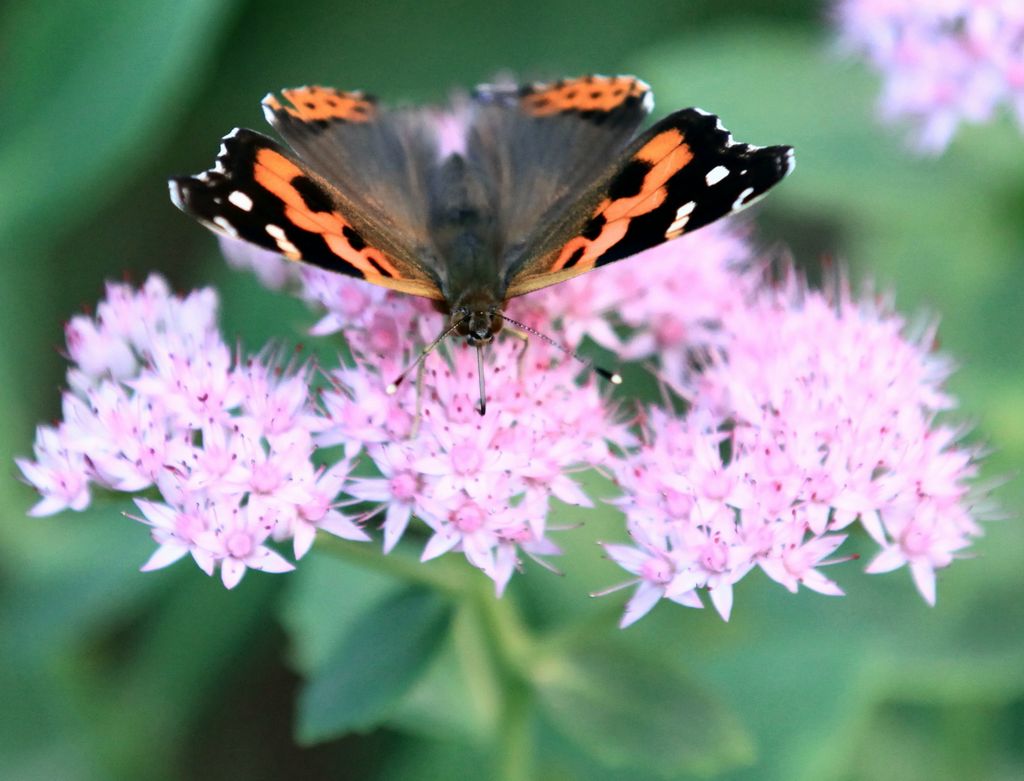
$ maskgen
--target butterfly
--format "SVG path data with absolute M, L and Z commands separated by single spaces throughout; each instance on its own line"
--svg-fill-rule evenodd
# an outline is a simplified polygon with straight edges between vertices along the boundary
M 695 108 L 680 109 L 637 134 L 654 101 L 649 86 L 636 77 L 592 75 L 547 83 L 480 85 L 460 107 L 458 122 L 431 108 L 386 108 L 364 92 L 309 86 L 267 95 L 261 103 L 266 117 L 288 146 L 251 130 L 235 129 L 223 139 L 214 167 L 196 175 L 169 179 L 173 204 L 214 231 L 270 249 L 286 257 L 406 293 L 434 299 L 451 320 L 439 340 L 454 333 L 480 349 L 502 329 L 507 300 L 562 281 L 684 235 L 751 204 L 794 169 L 793 148 L 786 146 L 757 147 L 735 142 L 716 116 Z

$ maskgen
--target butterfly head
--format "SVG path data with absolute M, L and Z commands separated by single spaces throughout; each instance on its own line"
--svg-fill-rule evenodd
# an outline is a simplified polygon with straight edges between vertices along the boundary
M 493 305 L 484 308 L 468 307 L 457 307 L 452 310 L 452 321 L 457 335 L 465 337 L 470 346 L 477 346 L 489 343 L 502 328 L 503 320 L 500 307 Z

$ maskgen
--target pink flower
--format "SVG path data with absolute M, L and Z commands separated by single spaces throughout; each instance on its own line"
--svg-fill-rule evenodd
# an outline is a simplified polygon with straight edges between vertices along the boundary
M 889 120 L 907 119 L 916 127 L 916 145 L 925 152 L 940 153 L 950 142 L 960 124 L 989 122 L 999 106 L 1011 105 L 1024 128 L 1024 67 L 1024 6 L 1015 0 L 943 0 L 926 4 L 904 0 L 840 0 L 837 9 L 840 40 L 846 49 L 864 54 L 883 75 L 882 115 Z
M 305 467 L 298 479 L 304 492 L 296 505 L 297 512 L 291 517 L 291 528 L 283 528 L 279 520 L 276 527 L 283 535 L 292 537 L 295 558 L 300 559 L 310 550 L 319 529 L 341 538 L 356 541 L 369 541 L 370 537 L 350 518 L 338 510 L 337 497 L 344 491 L 352 492 L 349 487 L 351 464 L 345 461 L 339 461 L 330 468 L 322 469 L 316 474 L 310 474 Z
M 381 474 L 380 478 L 353 478 L 348 488 L 348 493 L 357 499 L 380 504 L 385 515 L 383 523 L 383 553 L 389 553 L 402 537 L 412 517 L 416 504 L 417 496 L 423 492 L 424 477 L 414 469 L 412 462 L 416 454 L 407 449 L 383 444 L 373 450 L 374 465 Z
M 66 509 L 83 510 L 90 502 L 88 463 L 84 453 L 67 446 L 58 430 L 51 427 L 39 427 L 34 448 L 35 460 L 16 458 L 16 463 L 26 480 L 41 493 L 41 500 L 28 511 L 31 516 L 53 515 Z
M 269 516 L 259 514 L 252 505 L 241 507 L 220 504 L 204 508 L 207 515 L 207 529 L 196 536 L 196 542 L 202 552 L 202 562 L 211 562 L 220 566 L 222 582 L 227 589 L 234 588 L 241 580 L 247 569 L 276 573 L 289 571 L 295 568 L 276 552 L 264 544 L 275 527 L 275 520 Z M 211 575 L 209 567 L 201 565 Z

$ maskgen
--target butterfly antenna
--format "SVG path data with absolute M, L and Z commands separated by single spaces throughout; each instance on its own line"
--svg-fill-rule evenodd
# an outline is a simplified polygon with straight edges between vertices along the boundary
M 549 336 L 525 324 L 508 317 L 502 313 L 501 317 L 516 328 L 524 332 L 537 337 L 574 359 L 580 362 L 604 379 L 615 385 L 620 385 L 623 381 L 621 375 L 599 366 L 592 361 L 583 357 L 568 347 L 558 342 Z
M 477 344 L 477 362 L 479 385 L 479 402 L 478 411 L 481 416 L 485 415 L 486 411 L 485 381 L 483 355 L 483 344 Z
M 393 395 L 397 392 L 399 387 L 411 371 L 420 366 L 425 359 L 434 349 L 457 329 L 467 318 L 463 318 L 450 325 L 437 336 L 433 341 L 423 348 L 416 359 L 391 383 L 387 387 L 385 392 L 389 395 Z

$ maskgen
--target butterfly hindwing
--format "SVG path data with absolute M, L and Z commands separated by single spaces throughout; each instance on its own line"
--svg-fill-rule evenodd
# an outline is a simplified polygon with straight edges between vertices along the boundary
M 747 206 L 787 175 L 794 165 L 790 146 L 757 147 L 736 143 L 715 116 L 696 109 L 684 109 L 664 118 L 632 143 L 620 162 L 570 209 L 540 225 L 530 241 L 507 264 L 508 297 L 524 294 L 632 255 L 692 231 Z
M 549 214 L 562 212 L 582 193 L 586 193 L 607 168 L 608 161 L 619 157 L 654 103 L 648 85 L 635 77 L 593 75 L 547 83 L 516 85 L 481 85 L 475 89 L 470 109 L 466 155 L 470 165 L 481 173 L 501 227 L 500 245 L 506 248 L 521 246 Z
M 303 261 L 331 271 L 358 277 L 376 284 L 409 293 L 438 299 L 442 296 L 433 276 L 412 258 L 383 251 L 333 186 L 273 140 L 253 131 L 237 129 L 225 137 L 214 168 L 195 176 L 174 178 L 169 181 L 172 202 L 216 232 L 262 246 L 295 261 Z

